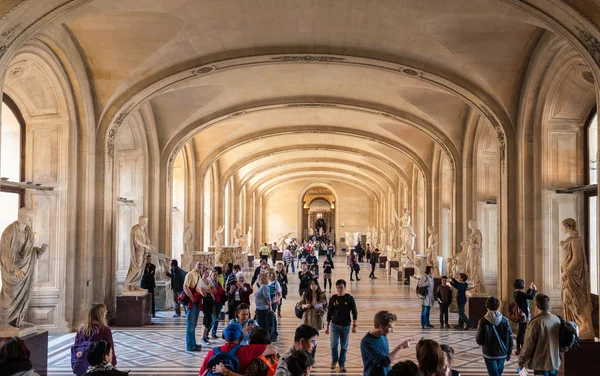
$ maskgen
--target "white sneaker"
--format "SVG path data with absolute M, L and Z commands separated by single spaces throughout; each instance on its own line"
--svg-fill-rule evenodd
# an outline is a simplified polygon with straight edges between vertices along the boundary
M 204 339 L 201 339 L 200 343 L 203 345 L 207 346 L 211 345 L 211 342 L 206 339 L 202 338 Z

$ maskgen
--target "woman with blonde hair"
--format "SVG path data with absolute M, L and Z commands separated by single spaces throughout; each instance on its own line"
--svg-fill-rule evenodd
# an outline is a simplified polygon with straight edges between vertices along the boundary
M 85 355 L 79 348 L 88 343 L 99 341 L 106 341 L 112 350 L 112 357 L 111 364 L 116 367 L 117 359 L 114 347 L 114 343 L 111 330 L 108 326 L 106 318 L 107 310 L 106 306 L 101 303 L 93 303 L 88 310 L 85 322 L 79 330 L 76 335 L 74 344 L 72 348 L 72 366 L 74 374 L 81 375 L 85 373 L 89 365 Z

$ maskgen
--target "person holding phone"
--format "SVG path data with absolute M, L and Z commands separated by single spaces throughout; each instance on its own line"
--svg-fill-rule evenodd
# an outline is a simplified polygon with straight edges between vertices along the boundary
M 250 306 L 245 303 L 240 303 L 237 307 L 235 312 L 236 318 L 231 320 L 230 320 L 229 324 L 235 323 L 239 324 L 242 328 L 243 338 L 240 345 L 246 345 L 250 343 L 250 339 L 251 333 L 254 328 L 259 328 L 258 323 L 250 317 Z
M 302 318 L 302 324 L 308 325 L 314 328 L 318 331 L 322 330 L 324 326 L 324 317 L 327 311 L 327 298 L 324 292 L 321 290 L 317 279 L 313 279 L 310 283 L 309 290 L 304 293 L 301 300 L 297 303 L 296 308 L 304 311 Z M 312 352 L 314 357 L 316 351 L 316 345 Z

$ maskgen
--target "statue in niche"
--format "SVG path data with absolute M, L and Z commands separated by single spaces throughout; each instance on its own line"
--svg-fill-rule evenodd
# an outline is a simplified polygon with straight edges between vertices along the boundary
M 239 223 L 237 223 L 233 231 L 233 234 L 234 242 L 233 246 L 237 247 L 241 246 L 242 233 L 241 224 Z
M 477 227 L 477 223 L 475 220 L 468 221 L 471 232 L 465 241 L 467 245 L 467 255 L 466 259 L 465 272 L 473 282 L 473 286 L 472 293 L 485 293 L 485 289 L 482 271 L 482 236 L 481 232 Z
M 214 244 L 215 260 L 215 264 L 222 264 L 221 261 L 221 257 L 223 252 L 224 240 L 224 225 L 222 225 L 214 234 Z
M 373 228 L 369 227 L 367 229 L 367 240 L 366 240 L 368 245 L 373 246 L 372 229 Z
M 378 231 L 376 227 L 373 227 L 372 238 L 373 243 L 372 244 L 372 249 L 379 248 L 378 245 L 379 240 L 378 235 Z
M 345 243 L 349 250 L 354 248 L 358 243 L 360 238 L 360 232 L 345 232 Z
M 568 235 L 566 239 L 560 242 L 563 251 L 562 255 L 561 274 L 561 298 L 563 305 L 565 321 L 574 321 L 578 326 L 580 339 L 587 340 L 593 340 L 594 336 L 594 332 L 592 320 L 592 305 L 591 301 L 589 272 L 588 265 L 583 244 L 576 227 L 576 220 L 569 218 L 562 221 L 562 231 Z
M 387 236 L 385 227 L 382 227 L 380 233 L 380 242 L 379 246 L 380 251 L 386 253 L 387 245 Z
M 149 219 L 145 216 L 140 216 L 137 224 L 133 226 L 130 232 L 130 245 L 131 259 L 129 269 L 123 285 L 123 292 L 138 292 L 147 291 L 139 286 L 144 272 L 145 256 L 148 253 L 155 251 L 155 247 L 151 245 L 146 228 Z
M 437 260 L 439 246 L 438 245 L 438 235 L 435 231 L 434 226 L 428 226 L 427 230 L 429 234 L 428 241 L 428 245 L 426 250 L 427 264 L 435 267 L 436 275 L 441 275 L 440 273 L 439 266 Z
M 253 255 L 253 249 L 252 245 L 253 241 L 253 235 L 252 226 L 249 226 L 248 229 L 247 238 L 247 242 L 246 251 L 249 255 Z
M 193 221 L 188 222 L 183 234 L 184 254 L 184 260 L 182 260 L 182 267 L 188 271 L 193 269 L 194 260 L 193 255 L 195 246 L 198 244 L 194 239 L 193 228 Z
M 2 284 L 0 306 L 0 326 L 34 330 L 36 325 L 24 321 L 29 305 L 33 288 L 36 281 L 37 271 L 37 261 L 47 249 L 47 245 L 43 244 L 39 248 L 34 246 L 34 233 L 32 229 L 32 210 L 28 208 L 21 208 L 18 212 L 18 220 L 9 225 L 2 234 L 0 242 L 0 260 Z
M 390 239 L 390 244 L 393 249 L 397 249 L 398 246 L 396 229 L 393 222 L 390 226 L 390 231 L 389 235 Z
M 394 212 L 395 219 L 396 218 L 400 225 L 400 242 L 401 240 L 400 249 L 402 254 L 406 259 L 407 263 L 414 263 L 415 259 L 414 251 L 414 240 L 416 236 L 411 226 L 411 218 L 408 213 L 408 209 L 403 209 L 404 215 L 399 219 L 396 212 Z

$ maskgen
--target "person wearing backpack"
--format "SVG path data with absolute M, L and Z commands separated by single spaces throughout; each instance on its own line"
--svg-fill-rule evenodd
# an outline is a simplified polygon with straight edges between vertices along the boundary
M 533 300 L 537 293 L 537 288 L 533 282 L 531 283 L 527 292 L 524 292 L 525 282 L 521 279 L 516 279 L 514 283 L 515 292 L 514 293 L 515 304 L 521 312 L 516 311 L 516 315 L 522 316 L 518 323 L 518 333 L 516 339 L 516 349 L 515 354 L 519 356 L 523 345 L 526 331 L 528 323 L 531 319 L 529 305 L 529 300 Z M 510 313 L 510 306 L 509 311 Z
M 75 338 L 74 344 L 71 348 L 71 364 L 73 373 L 77 375 L 84 375 L 89 365 L 86 355 L 87 349 L 91 343 L 98 341 L 106 341 L 112 350 L 111 365 L 117 366 L 117 358 L 114 349 L 114 343 L 111 330 L 108 326 L 106 318 L 107 310 L 106 306 L 101 303 L 93 303 L 88 310 L 85 322 L 78 331 Z
M 245 374 L 247 368 L 251 361 L 262 356 L 267 356 L 278 353 L 278 347 L 271 344 L 267 345 L 263 344 L 251 344 L 243 346 L 241 344 L 243 337 L 243 331 L 241 325 L 234 323 L 230 323 L 223 331 L 223 335 L 226 343 L 222 346 L 218 346 L 208 352 L 199 371 L 199 375 L 205 375 L 210 376 L 214 374 L 213 368 L 222 363 L 227 370 L 224 374 L 226 376 L 229 371 L 240 374 Z
M 508 319 L 501 314 L 498 310 L 500 306 L 500 301 L 494 297 L 489 297 L 486 302 L 487 313 L 479 321 L 476 336 L 476 341 L 478 345 L 482 346 L 482 350 L 486 367 L 488 371 L 488 376 L 499 376 L 503 374 L 505 361 L 509 361 L 512 353 L 513 342 L 512 335 L 512 331 Z
M 434 268 L 433 266 L 426 266 L 425 273 L 420 279 L 417 286 L 418 288 L 422 288 L 427 287 L 427 294 L 417 295 L 421 301 L 421 305 L 422 309 L 421 314 L 421 325 L 423 329 L 435 328 L 430 322 L 430 310 L 433 305 L 435 300 L 434 295 L 434 280 L 432 275 Z
M 534 370 L 534 375 L 555 376 L 560 368 L 561 363 L 560 354 L 560 343 L 559 339 L 560 335 L 561 322 L 560 318 L 550 312 L 550 300 L 548 296 L 544 294 L 538 294 L 535 298 L 536 309 L 537 315 L 530 322 L 525 337 L 524 350 L 522 351 L 518 362 L 519 368 L 527 367 Z
M 271 354 L 273 355 L 262 356 L 250 362 L 246 370 L 245 376 L 274 376 L 275 373 L 278 366 L 279 354 Z M 271 338 L 269 332 L 263 328 L 256 327 L 252 330 L 249 344 L 258 344 L 271 345 Z M 223 374 L 225 376 L 241 376 L 241 375 L 227 369 L 223 363 L 220 363 L 213 368 L 213 373 Z

